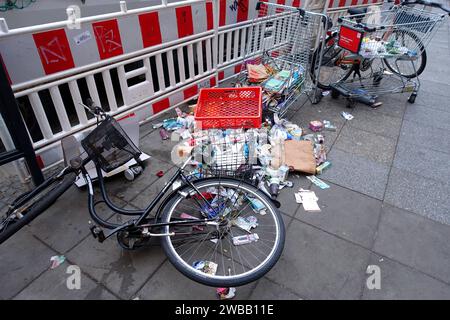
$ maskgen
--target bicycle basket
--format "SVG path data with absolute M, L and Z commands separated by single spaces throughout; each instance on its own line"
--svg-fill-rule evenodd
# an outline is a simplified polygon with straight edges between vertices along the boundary
M 108 117 L 84 138 L 81 142 L 84 149 L 93 161 L 99 165 L 104 172 L 109 172 L 128 162 L 130 159 L 138 159 L 141 153 L 141 152 L 134 144 L 117 121 L 113 117 Z

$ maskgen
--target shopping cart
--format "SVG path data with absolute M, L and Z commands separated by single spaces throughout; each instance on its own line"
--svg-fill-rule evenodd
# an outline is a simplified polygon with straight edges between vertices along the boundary
M 443 20 L 445 15 L 431 11 L 400 5 L 384 11 L 378 10 L 342 17 L 337 21 L 340 25 L 338 35 L 337 46 L 346 50 L 337 51 L 334 58 L 330 60 L 332 64 L 332 73 L 338 80 L 330 84 L 333 98 L 342 95 L 348 98 L 352 107 L 356 100 L 373 106 L 377 97 L 382 94 L 411 92 L 408 102 L 414 103 L 420 87 L 419 75 L 423 72 L 426 64 L 426 56 L 425 49 L 438 29 Z
M 320 47 L 319 43 L 325 39 L 325 28 L 328 19 L 325 15 L 309 12 L 302 9 L 265 2 L 259 2 L 256 8 L 258 17 L 252 21 L 252 26 L 247 37 L 245 55 L 237 81 L 238 86 L 260 85 L 263 90 L 263 109 L 277 112 L 281 117 L 285 114 L 290 106 L 301 94 L 306 93 L 315 100 L 316 96 L 315 85 L 312 80 L 316 78 L 310 76 L 309 70 L 314 69 L 318 74 L 319 68 L 310 68 L 313 51 Z

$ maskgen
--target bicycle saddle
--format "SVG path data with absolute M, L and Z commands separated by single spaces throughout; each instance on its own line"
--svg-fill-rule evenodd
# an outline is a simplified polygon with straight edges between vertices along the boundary
M 363 7 L 365 8 L 349 8 L 348 10 L 348 14 L 351 15 L 359 15 L 367 13 L 367 7 Z

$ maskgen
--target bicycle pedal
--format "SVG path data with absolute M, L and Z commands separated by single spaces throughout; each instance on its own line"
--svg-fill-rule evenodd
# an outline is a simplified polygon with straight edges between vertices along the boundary
M 97 239 L 101 244 L 106 239 L 103 231 L 100 227 L 96 226 L 91 226 L 90 229 L 91 233 L 95 239 Z

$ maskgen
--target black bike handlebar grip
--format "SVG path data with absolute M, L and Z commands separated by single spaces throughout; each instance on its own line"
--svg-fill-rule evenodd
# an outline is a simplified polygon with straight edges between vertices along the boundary
M 263 3 L 258 1 L 256 4 L 256 8 L 255 8 L 258 12 L 260 9 L 261 4 Z
M 87 106 L 92 109 L 95 107 L 94 102 L 90 97 L 86 99 L 86 106 Z

